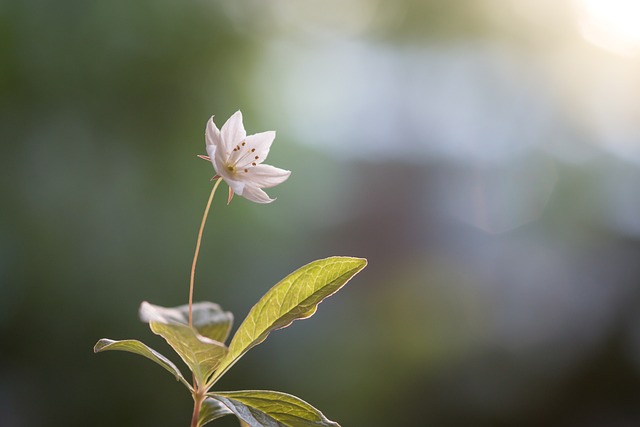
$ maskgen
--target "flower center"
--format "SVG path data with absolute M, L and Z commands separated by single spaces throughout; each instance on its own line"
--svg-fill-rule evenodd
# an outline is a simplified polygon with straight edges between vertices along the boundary
M 248 172 L 248 168 L 256 166 L 259 159 L 259 156 L 255 154 L 257 148 L 251 147 L 247 147 L 246 141 L 244 141 L 235 147 L 229 158 L 229 162 L 227 167 L 230 172 L 235 173 L 240 169 L 244 172 Z

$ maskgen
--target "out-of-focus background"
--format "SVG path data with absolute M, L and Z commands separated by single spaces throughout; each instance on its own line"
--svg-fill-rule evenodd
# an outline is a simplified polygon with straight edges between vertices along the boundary
M 211 187 L 212 166 L 203 161 L 205 121 L 214 113 L 219 125 L 241 108 L 248 132 L 278 131 L 268 163 L 294 171 L 289 181 L 269 191 L 278 201 L 262 207 L 238 197 L 227 207 L 223 190 L 216 198 L 206 230 L 197 275 L 196 300 L 211 300 L 236 313 L 237 325 L 260 296 L 286 274 L 309 261 L 337 254 L 368 257 L 369 268 L 321 306 L 315 317 L 272 334 L 266 342 L 248 353 L 220 383 L 221 389 L 273 389 L 299 395 L 345 426 L 640 426 L 640 4 L 633 0 L 364 0 L 10 1 L 0 3 L 0 189 L 0 423 L 3 427 L 104 426 L 183 426 L 189 423 L 192 402 L 182 386 L 161 369 L 143 358 L 123 353 L 92 354 L 92 345 L 100 338 L 138 338 L 178 361 L 136 316 L 142 300 L 169 307 L 187 302 L 189 269 L 200 219 Z M 218 425 L 238 425 L 231 417 Z

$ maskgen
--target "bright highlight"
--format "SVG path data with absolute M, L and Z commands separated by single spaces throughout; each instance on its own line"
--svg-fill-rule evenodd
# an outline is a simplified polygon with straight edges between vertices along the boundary
M 577 0 L 576 2 L 582 14 L 581 25 L 582 34 L 589 42 L 613 52 L 630 56 L 634 56 L 640 52 L 640 0 Z

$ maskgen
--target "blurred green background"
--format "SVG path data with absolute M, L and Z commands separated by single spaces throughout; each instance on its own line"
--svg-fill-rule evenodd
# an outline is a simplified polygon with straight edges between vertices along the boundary
M 308 320 L 271 335 L 265 343 L 248 353 L 220 383 L 220 389 L 273 389 L 299 395 L 345 426 L 640 426 L 640 13 L 637 1 L 417 0 L 202 0 L 0 1 L 0 189 L 0 424 L 4 427 L 93 426 L 187 426 L 192 402 L 181 385 L 151 362 L 128 354 L 92 354 L 92 347 L 99 338 L 137 338 L 168 355 L 167 346 L 136 318 L 141 301 L 173 307 L 187 302 L 189 270 L 199 224 L 214 170 L 203 160 L 205 121 L 214 113 L 219 125 L 241 108 L 249 134 L 272 129 L 279 132 L 267 163 L 293 171 L 290 180 L 268 192 L 279 200 L 263 207 L 237 198 L 227 207 L 223 190 L 216 198 L 205 233 L 197 275 L 196 300 L 211 300 L 236 313 L 237 325 L 260 296 L 286 274 L 309 261 L 333 255 L 367 256 L 370 266 Z M 218 425 L 237 425 L 231 417 Z

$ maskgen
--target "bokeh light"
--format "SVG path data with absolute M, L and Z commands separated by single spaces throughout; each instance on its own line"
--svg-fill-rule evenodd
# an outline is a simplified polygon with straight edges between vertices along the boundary
M 580 0 L 576 2 L 584 15 L 581 24 L 584 37 L 591 42 L 613 52 L 628 55 L 636 55 L 640 49 L 640 4 L 633 0 Z

